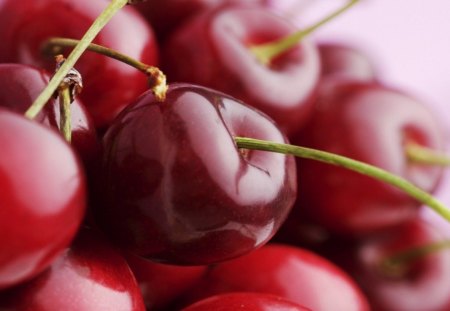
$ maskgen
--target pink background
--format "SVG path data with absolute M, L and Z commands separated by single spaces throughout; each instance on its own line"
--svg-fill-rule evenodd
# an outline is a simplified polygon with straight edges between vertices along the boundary
M 370 55 L 379 70 L 382 79 L 386 84 L 398 87 L 421 99 L 436 112 L 447 136 L 447 153 L 450 153 L 450 17 L 450 0 L 435 0 L 431 1 L 417 0 L 361 0 L 353 8 L 328 24 L 324 26 L 311 36 L 314 41 L 331 41 L 346 42 L 358 47 Z M 334 9 L 347 2 L 339 0 L 273 0 L 273 5 L 278 7 L 280 11 L 290 15 L 295 23 L 301 27 L 310 24 Z M 450 168 L 445 170 L 445 175 L 436 196 L 448 206 L 450 206 Z M 424 215 L 431 218 L 447 228 L 450 236 L 450 226 L 443 220 L 428 209 L 424 209 Z

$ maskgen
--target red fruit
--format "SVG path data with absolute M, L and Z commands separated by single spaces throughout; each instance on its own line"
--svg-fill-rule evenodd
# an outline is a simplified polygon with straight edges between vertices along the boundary
M 103 0 L 76 1 L 68 0 L 25 0 L 20 2 L 13 0 L 5 0 L 0 7 L 0 41 L 2 45 L 0 49 L 0 62 L 13 62 L 29 64 L 46 68 L 53 72 L 54 60 L 44 56 L 41 50 L 42 44 L 50 37 L 66 37 L 76 39 L 80 39 L 103 9 L 108 5 L 109 1 Z M 146 76 L 134 69 L 113 59 L 91 53 L 85 53 L 75 67 L 82 73 L 85 88 L 80 96 L 92 116 L 97 127 L 105 127 L 110 123 L 117 113 L 133 100 L 147 88 Z M 95 43 L 114 49 L 150 65 L 155 65 L 157 61 L 157 50 L 155 41 L 152 31 L 140 15 L 130 6 L 120 11 L 100 33 L 95 40 Z
M 15 64 L 0 64 L 0 101 L 0 105 L 22 114 L 30 107 L 33 102 L 47 85 L 49 80 L 48 74 L 42 70 L 27 65 Z M 71 115 L 72 137 L 71 144 L 80 156 L 85 164 L 89 164 L 93 162 L 99 148 L 96 133 L 91 119 L 84 107 L 79 100 L 75 100 L 71 105 Z M 34 120 L 49 126 L 59 131 L 60 119 L 60 108 L 58 100 L 51 99 Z
M 285 138 L 272 121 L 264 115 L 226 95 L 206 88 L 185 84 L 170 85 L 165 102 L 158 102 L 151 93 L 146 93 L 121 113 L 105 135 L 102 181 L 105 202 L 95 207 L 97 221 L 119 245 L 134 254 L 168 263 L 182 263 L 188 265 L 199 265 L 221 261 L 244 254 L 262 245 L 270 239 L 287 216 L 296 197 L 296 182 L 295 162 L 292 157 L 261 151 L 238 150 L 232 136 L 246 136 L 278 142 L 286 142 Z
M 163 310 L 174 301 L 182 294 L 195 285 L 201 278 L 206 271 L 207 266 L 180 266 L 160 264 L 143 258 L 129 255 L 127 260 L 139 284 L 147 309 L 152 310 Z
M 52 264 L 50 268 L 31 281 L 19 286 L 0 293 L 0 309 L 4 311 L 91 311 L 109 310 L 132 311 L 144 311 L 145 309 L 138 285 L 124 258 L 103 240 L 89 230 L 82 230 L 73 245 L 68 249 Z
M 226 294 L 214 296 L 203 300 L 183 309 L 182 311 L 234 311 L 238 310 L 247 311 L 306 311 L 311 310 L 282 298 L 270 295 L 258 293 L 233 293 L 231 294 Z
M 0 112 L 0 144 L 2 151 L 0 158 L 0 288 L 5 288 L 27 280 L 44 270 L 70 243 L 76 232 L 83 218 L 85 207 L 85 182 L 83 173 L 75 156 L 71 149 L 59 135 L 37 123 L 2 108 Z
M 188 297 L 188 301 L 197 301 L 202 298 L 224 293 L 239 292 L 255 292 L 276 295 L 314 310 L 327 311 L 344 310 L 348 311 L 357 310 L 369 310 L 368 304 L 361 291 L 350 277 L 342 270 L 324 258 L 304 249 L 274 244 L 269 244 L 244 256 L 212 266 L 205 275 L 202 282 L 197 285 Z
M 445 311 L 450 310 L 450 249 L 441 250 L 414 260 L 401 264 L 394 269 L 387 270 L 380 267 L 381 262 L 388 257 L 410 249 L 438 242 L 444 240 L 444 235 L 436 230 L 433 225 L 422 220 L 418 219 L 398 227 L 382 235 L 363 242 L 353 253 L 347 253 L 346 257 L 354 258 L 348 268 L 362 286 L 376 311 Z
M 267 65 L 260 63 L 250 49 L 251 45 L 269 42 L 282 38 L 296 31 L 296 27 L 267 9 L 256 7 L 232 6 L 200 15 L 191 20 L 169 38 L 164 48 L 163 58 L 163 67 L 170 81 L 190 82 L 220 90 L 266 113 L 276 121 L 287 134 L 297 131 L 308 117 L 313 105 L 311 98 L 316 88 L 320 73 L 319 56 L 316 48 L 306 40 L 278 56 Z
M 436 150 L 442 150 L 444 138 L 437 121 L 426 106 L 408 95 L 388 87 L 372 83 L 354 83 L 337 83 L 321 94 L 314 114 L 304 130 L 294 139 L 294 144 L 310 147 L 342 155 L 374 165 L 404 178 L 426 191 L 431 192 L 435 189 L 443 170 L 438 166 L 418 164 L 409 160 L 406 154 L 406 144 L 415 143 Z M 420 203 L 398 189 L 369 177 L 335 166 L 307 160 L 298 160 L 299 198 L 293 217 L 303 220 L 307 217 L 314 222 L 335 233 L 351 236 L 375 232 L 394 226 L 413 218 L 417 215 Z

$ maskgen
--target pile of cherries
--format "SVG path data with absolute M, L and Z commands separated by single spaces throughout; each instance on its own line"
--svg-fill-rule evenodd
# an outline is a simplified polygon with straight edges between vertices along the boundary
M 444 234 L 419 216 L 421 201 L 387 183 L 339 166 L 275 152 L 291 144 L 333 153 L 369 164 L 390 172 L 431 194 L 438 187 L 443 171 L 445 136 L 431 111 L 419 100 L 380 81 L 371 59 L 359 50 L 344 44 L 317 44 L 306 37 L 316 26 L 301 32 L 282 14 L 274 10 L 267 0 L 149 0 L 122 8 L 93 41 L 150 66 L 158 66 L 167 77 L 168 87 L 128 65 L 92 51 L 86 51 L 75 66 L 83 80 L 83 90 L 70 104 L 71 142 L 66 141 L 59 131 L 64 118 L 60 90 L 31 121 L 25 114 L 46 87 L 55 69 L 54 53 L 70 54 L 70 47 L 48 47 L 49 38 L 80 39 L 110 0 L 0 0 L 0 41 L 0 264 L 0 311 L 99 310 L 271 311 L 280 310 L 345 311 L 450 311 L 450 248 Z M 148 82 L 161 88 L 161 94 L 149 89 Z M 243 144 L 248 138 L 256 147 Z

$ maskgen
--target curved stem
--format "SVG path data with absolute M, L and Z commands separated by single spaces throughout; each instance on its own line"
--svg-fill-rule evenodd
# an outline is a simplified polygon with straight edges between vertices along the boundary
M 420 259 L 428 255 L 450 248 L 450 240 L 443 240 L 415 247 L 402 251 L 393 254 L 381 260 L 378 264 L 378 269 L 383 275 L 396 278 L 400 277 L 400 278 L 404 277 L 406 273 L 408 273 L 410 267 L 409 265 L 415 261 Z
M 91 43 L 87 46 L 86 50 L 93 52 L 115 59 L 131 66 L 142 72 L 148 76 L 149 86 L 157 99 L 163 101 L 167 91 L 167 86 L 166 77 L 162 71 L 156 67 L 148 65 L 115 50 L 96 44 Z M 51 52 L 53 54 L 60 53 L 63 47 L 76 47 L 80 42 L 79 40 L 64 38 L 56 38 L 51 38 L 45 42 L 42 48 L 45 53 Z
M 128 0 L 112 0 L 109 4 L 93 23 L 86 33 L 84 35 L 79 44 L 77 45 L 64 63 L 52 78 L 47 86 L 25 113 L 25 116 L 32 119 L 38 115 L 38 114 L 58 88 L 62 80 L 70 70 L 96 36 L 117 12 L 128 3 Z
M 71 98 L 71 94 L 70 89 L 67 85 L 60 88 L 59 92 L 60 114 L 60 130 L 67 142 L 70 143 L 71 141 L 71 136 L 72 132 L 71 125 L 71 110 L 70 108 L 72 99 Z
M 338 166 L 369 176 L 398 188 L 423 204 L 427 205 L 448 221 L 450 222 L 450 210 L 443 204 L 431 195 L 411 183 L 405 179 L 390 173 L 382 169 L 362 162 L 331 153 L 308 148 L 248 138 L 240 137 L 234 137 L 238 148 L 242 148 L 275 152 L 292 155 L 302 158 L 310 159 Z
M 350 0 L 349 2 L 324 18 L 318 22 L 302 30 L 295 32 L 288 36 L 272 42 L 251 46 L 250 50 L 255 56 L 262 64 L 270 64 L 271 60 L 293 47 L 305 37 L 307 36 L 323 25 L 327 23 L 350 8 L 352 6 L 360 0 Z
M 432 165 L 443 166 L 450 166 L 450 158 L 448 155 L 437 152 L 434 150 L 423 146 L 416 143 L 410 143 L 412 142 L 406 144 L 406 149 L 405 149 L 407 157 L 410 161 L 420 164 Z

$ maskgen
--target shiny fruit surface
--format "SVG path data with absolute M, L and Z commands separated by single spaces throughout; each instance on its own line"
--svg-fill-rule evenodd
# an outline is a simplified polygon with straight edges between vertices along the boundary
M 264 151 L 238 150 L 232 136 L 245 136 L 279 142 L 287 142 L 284 136 L 267 116 L 222 93 L 205 88 L 188 84 L 171 84 L 164 102 L 158 102 L 151 93 L 146 93 L 120 115 L 105 135 L 102 181 L 104 202 L 96 208 L 97 221 L 119 245 L 134 254 L 168 263 L 180 263 L 188 265 L 197 265 L 216 262 L 239 256 L 261 246 L 271 238 L 289 213 L 296 196 L 296 175 L 295 162 L 292 157 Z

